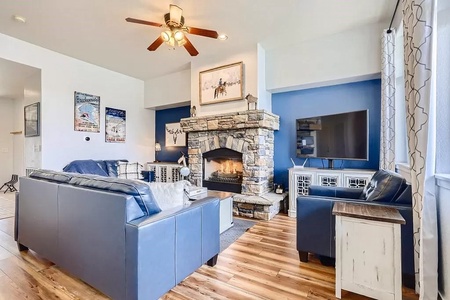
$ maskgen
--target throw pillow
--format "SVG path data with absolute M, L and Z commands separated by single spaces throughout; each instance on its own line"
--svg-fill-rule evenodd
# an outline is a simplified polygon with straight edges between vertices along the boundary
M 142 171 L 144 167 L 140 164 L 136 162 L 135 163 L 123 162 L 119 161 L 117 171 L 118 169 L 118 178 L 127 179 L 143 179 Z
M 149 182 L 148 184 L 153 194 L 155 199 L 159 206 L 163 211 L 179 206 L 186 206 L 191 205 L 188 198 L 184 191 L 185 186 L 191 184 L 187 181 L 183 180 L 176 182 L 172 183 L 156 182 Z

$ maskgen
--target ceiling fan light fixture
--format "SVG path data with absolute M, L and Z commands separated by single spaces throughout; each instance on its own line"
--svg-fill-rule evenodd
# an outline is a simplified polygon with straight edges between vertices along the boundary
M 166 31 L 161 32 L 161 38 L 162 38 L 164 42 L 169 42 L 172 36 L 172 32 L 168 30 Z
M 183 31 L 179 30 L 176 30 L 173 35 L 176 41 L 179 41 L 184 40 L 184 35 Z
M 170 39 L 167 43 L 169 46 L 174 47 L 175 45 L 175 39 L 172 37 L 170 37 Z
M 178 46 L 181 47 L 185 45 L 187 43 L 185 39 L 184 38 L 182 39 L 177 41 Z

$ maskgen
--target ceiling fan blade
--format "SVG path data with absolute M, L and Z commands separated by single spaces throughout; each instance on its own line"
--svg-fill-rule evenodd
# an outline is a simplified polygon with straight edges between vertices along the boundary
M 189 39 L 185 36 L 184 39 L 187 42 L 184 45 L 185 49 L 188 51 L 191 56 L 197 56 L 199 53 L 196 49 L 192 44 Z
M 163 25 L 164 24 L 148 21 L 142 20 L 131 18 L 126 18 L 126 20 L 127 22 L 136 23 L 140 24 L 153 26 L 158 27 L 162 27 Z
M 160 35 L 147 49 L 150 51 L 155 51 L 164 41 Z
M 187 27 L 189 33 L 191 34 L 203 36 L 217 39 L 219 35 L 218 34 L 216 31 L 212 30 L 205 29 L 192 27 Z

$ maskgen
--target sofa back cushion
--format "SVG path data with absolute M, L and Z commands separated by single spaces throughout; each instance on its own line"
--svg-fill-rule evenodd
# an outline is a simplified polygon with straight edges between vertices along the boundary
M 39 179 L 41 179 L 53 182 L 62 183 L 69 183 L 72 178 L 74 174 L 49 170 L 41 169 L 37 169 L 32 172 L 29 176 L 29 177 Z
M 134 180 L 123 179 L 111 177 L 106 177 L 84 174 L 86 175 L 74 175 L 70 181 L 69 184 L 76 186 L 91 188 L 108 191 L 118 192 L 133 196 L 145 215 L 149 216 L 161 212 L 161 210 L 156 201 L 152 193 L 146 183 Z
M 67 172 L 83 174 L 90 174 L 102 176 L 108 176 L 106 169 L 106 166 L 105 166 L 103 161 L 85 160 L 75 160 L 70 163 L 63 168 L 63 171 Z
M 395 202 L 398 197 L 403 193 L 407 186 L 406 180 L 398 174 L 394 172 L 385 170 L 378 170 L 373 176 L 364 189 L 359 199 L 363 199 L 367 201 L 392 202 Z

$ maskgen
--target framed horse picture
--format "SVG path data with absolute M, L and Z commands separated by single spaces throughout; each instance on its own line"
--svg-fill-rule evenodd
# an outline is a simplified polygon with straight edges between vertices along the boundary
M 243 99 L 243 62 L 240 62 L 231 64 L 199 72 L 199 97 L 200 105 L 212 104 L 221 102 L 239 100 Z

